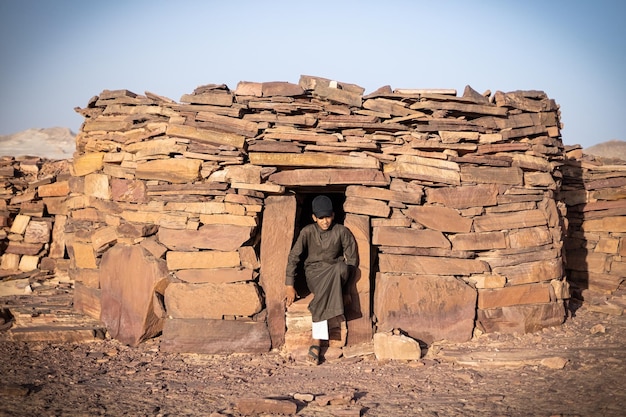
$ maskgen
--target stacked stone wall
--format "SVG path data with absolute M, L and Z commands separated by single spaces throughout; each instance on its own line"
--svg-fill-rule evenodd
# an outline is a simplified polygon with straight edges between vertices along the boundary
M 568 293 L 562 265 L 562 205 L 557 202 L 563 159 L 558 106 L 541 91 L 478 94 L 468 86 L 461 97 L 451 90 L 393 90 L 387 86 L 365 96 L 360 86 L 302 75 L 299 84 L 241 82 L 233 92 L 225 85 L 203 85 L 177 102 L 154 94 L 139 95 L 125 90 L 104 91 L 79 111 L 86 119 L 77 138 L 77 152 L 73 162 L 67 233 L 72 278 L 76 280 L 77 305 L 95 305 L 103 300 L 103 280 L 110 281 L 120 295 L 137 278 L 109 265 L 120 262 L 125 256 L 104 256 L 114 247 L 141 247 L 147 262 L 166 266 L 167 282 L 155 289 L 161 313 L 164 343 L 174 350 L 189 348 L 200 328 L 216 336 L 208 341 L 214 350 L 266 350 L 270 344 L 266 336 L 267 306 L 281 301 L 266 299 L 259 253 L 263 244 L 259 237 L 266 198 L 308 188 L 345 191 L 344 213 L 366 221 L 376 261 L 371 274 L 375 295 L 365 278 L 359 292 L 373 298 L 375 329 L 401 328 L 412 336 L 429 342 L 455 335 L 457 340 L 468 340 L 474 331 L 532 331 L 562 322 Z M 238 346 L 242 334 L 248 334 L 256 345 Z M 141 332 L 129 338 L 136 343 L 154 334 Z M 155 303 L 144 303 L 144 309 L 154 311 Z M 135 319 L 146 320 L 144 310 Z M 104 277 L 102 271 L 117 271 Z
M 566 259 L 565 265 L 574 300 L 579 304 L 584 301 L 588 307 L 604 313 L 622 315 L 624 305 L 615 302 L 611 296 L 622 284 L 626 276 L 626 163 L 620 160 L 599 158 L 584 154 L 580 147 L 574 146 L 566 149 L 567 160 L 563 169 L 564 179 L 560 197 L 568 206 L 568 222 L 567 235 L 565 239 Z
M 276 229 L 290 224 L 265 224 L 269 208 L 291 220 L 296 214 L 289 197 L 301 192 L 343 193 L 346 223 L 356 235 L 362 259 L 361 279 L 353 290 L 360 305 L 361 325 L 383 333 L 395 327 L 427 343 L 437 340 L 467 340 L 475 331 L 529 332 L 564 321 L 564 300 L 570 296 L 563 266 L 564 223 L 575 187 L 585 181 L 580 170 L 573 174 L 561 142 L 558 106 L 541 91 L 477 93 L 468 86 L 460 97 L 452 90 L 392 90 L 388 85 L 365 96 L 361 86 L 303 75 L 298 84 L 241 82 L 233 92 L 226 85 L 205 85 L 176 101 L 148 92 L 142 96 L 126 90 L 104 91 L 77 110 L 86 119 L 76 139 L 76 153 L 68 176 L 49 181 L 46 211 L 59 214 L 63 230 L 62 246 L 70 259 L 61 262 L 74 284 L 74 308 L 106 322 L 111 335 L 131 345 L 161 334 L 166 350 L 207 352 L 264 351 L 283 342 L 275 333 L 284 330 L 281 264 L 266 253 Z M 604 262 L 603 277 L 619 274 L 621 235 L 614 230 L 600 237 L 599 230 L 586 229 L 585 242 L 599 242 L 593 249 Z M 589 251 L 589 245 L 569 240 L 568 247 Z M 358 326 L 348 320 L 348 342 Z M 605 209 L 619 217 L 611 201 Z M 568 271 L 580 271 L 568 260 Z M 7 226 L 20 221 L 12 214 Z M 618 241 L 616 253 L 607 252 Z
M 64 202 L 69 192 L 69 173 L 67 161 L 52 161 L 33 156 L 1 157 L 0 162 L 0 245 L 0 276 L 10 279 L 15 287 L 28 291 L 37 285 L 37 281 L 48 279 L 57 270 L 67 270 L 69 259 L 65 251 L 64 230 L 67 214 Z

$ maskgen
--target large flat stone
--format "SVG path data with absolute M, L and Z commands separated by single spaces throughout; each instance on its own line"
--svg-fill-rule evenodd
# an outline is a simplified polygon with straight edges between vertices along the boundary
M 492 231 L 494 232 L 472 233 L 462 233 L 451 235 L 449 238 L 452 244 L 452 248 L 455 250 L 466 251 L 485 250 L 498 249 L 503 249 L 507 247 L 506 242 L 506 236 L 504 232 L 500 231 Z
M 245 268 L 211 268 L 209 269 L 192 269 L 180 270 L 176 272 L 176 276 L 181 280 L 190 283 L 228 283 L 242 281 L 252 281 L 254 270 Z
M 487 272 L 489 268 L 485 262 L 474 259 L 446 258 L 440 257 L 385 254 L 379 254 L 379 267 L 381 272 L 396 273 L 422 274 L 427 275 L 470 275 L 470 274 Z
M 494 206 L 497 204 L 498 186 L 494 184 L 480 184 L 472 186 L 449 187 L 437 188 L 427 188 L 426 200 L 429 204 L 437 203 L 449 208 L 464 209 L 474 207 Z
M 410 204 L 421 204 L 422 192 L 415 192 L 395 190 L 377 187 L 369 187 L 357 185 L 353 185 L 346 188 L 346 197 L 350 197 L 367 198 L 388 201 L 395 201 Z
M 551 243 L 552 241 L 552 235 L 547 226 L 539 226 L 535 227 L 511 230 L 508 234 L 511 249 L 512 248 L 518 248 L 535 247 Z
M 561 258 L 556 258 L 552 259 L 542 260 L 525 263 L 513 266 L 499 267 L 493 268 L 493 273 L 506 277 L 507 285 L 517 285 L 538 282 L 545 282 L 553 279 L 560 280 L 563 276 L 564 272 L 563 267 L 563 263 Z
M 160 242 L 172 250 L 185 251 L 190 251 L 196 249 L 214 249 L 224 251 L 233 251 L 237 249 L 250 238 L 254 228 L 250 226 L 240 226 L 229 224 L 208 224 L 203 226 L 196 230 L 187 230 L 171 229 L 160 227 L 157 236 Z
M 583 221 L 582 225 L 580 227 L 582 231 L 589 232 L 602 232 L 621 233 L 626 232 L 626 216 L 609 216 L 600 219 L 596 219 Z
M 440 231 L 424 229 L 418 229 L 403 227 L 374 227 L 373 232 L 372 243 L 376 245 L 389 246 L 416 247 L 429 248 L 441 248 L 450 249 L 450 242 Z
M 366 198 L 351 197 L 347 197 L 344 203 L 344 210 L 349 213 L 365 215 L 376 217 L 388 218 L 390 212 L 390 208 L 385 201 Z
M 467 183 L 501 184 L 516 185 L 523 185 L 523 171 L 517 167 L 499 167 L 477 166 L 466 165 L 461 167 L 460 175 L 462 182 Z
M 507 307 L 516 305 L 535 304 L 546 303 L 550 302 L 550 283 L 540 283 L 534 284 L 519 285 L 495 289 L 481 289 L 478 293 L 478 308 L 483 309 L 502 307 Z
M 292 185 L 301 186 L 320 186 L 336 184 L 359 184 L 377 186 L 385 186 L 389 184 L 389 179 L 385 177 L 381 171 L 377 169 L 358 169 L 325 168 L 321 169 L 296 169 L 277 172 L 269 177 L 269 181 L 278 184 L 288 186 Z
M 388 331 L 395 328 L 399 328 L 414 338 L 429 343 L 440 340 L 463 342 L 471 339 L 474 326 L 476 299 L 476 290 L 461 280 L 451 276 L 378 274 L 376 281 L 376 288 L 374 304 L 374 312 L 378 321 L 377 326 L 380 331 Z
M 363 343 L 371 341 L 373 329 L 371 318 L 371 296 L 372 290 L 370 281 L 371 267 L 371 254 L 372 250 L 370 226 L 370 217 L 358 215 L 348 213 L 343 224 L 352 232 L 355 237 L 359 260 L 359 264 L 355 272 L 354 284 L 349 286 L 346 290 L 351 295 L 351 302 L 345 309 L 345 315 L 348 321 L 347 324 L 349 331 L 347 335 L 347 345 Z
M 502 230 L 539 226 L 545 226 L 547 223 L 546 215 L 544 211 L 535 209 L 517 212 L 514 216 L 509 213 L 501 213 L 487 214 L 474 218 L 474 230 L 480 232 Z
M 384 172 L 392 177 L 438 182 L 458 186 L 461 184 L 459 169 L 458 165 L 454 163 L 440 160 L 435 160 L 412 155 L 399 155 L 395 161 L 384 166 Z
M 161 180 L 173 183 L 183 183 L 195 181 L 199 176 L 202 161 L 195 159 L 171 158 L 173 159 L 155 160 L 139 163 L 137 166 L 135 176 L 140 179 L 151 180 Z
M 195 252 L 173 251 L 168 251 L 166 255 L 167 265 L 170 270 L 209 268 L 219 268 L 240 267 L 240 261 L 239 253 L 236 251 L 226 251 L 209 250 L 205 251 Z
M 295 230 L 296 201 L 294 196 L 271 196 L 266 199 L 261 234 L 260 260 L 261 264 L 260 283 L 265 294 L 265 300 L 268 316 L 267 321 L 272 344 L 275 348 L 283 345 L 285 338 L 285 274 L 287 263 L 287 258 L 293 241 Z
M 166 310 L 168 317 L 179 318 L 221 319 L 225 316 L 251 316 L 261 311 L 262 303 L 256 283 L 203 283 L 199 284 L 179 283 L 171 283 L 164 292 Z
M 477 325 L 482 331 L 490 333 L 494 332 L 509 333 L 529 333 L 534 332 L 546 327 L 556 326 L 562 324 L 565 319 L 565 310 L 563 302 L 526 305 L 521 305 L 489 309 L 480 309 L 477 313 Z
M 181 319 L 167 319 L 165 323 L 161 338 L 160 349 L 166 352 L 183 353 L 214 354 L 249 353 L 264 353 L 269 351 L 271 347 L 270 336 L 265 322 L 258 322 L 242 320 Z
M 155 336 L 162 331 L 164 318 L 160 313 L 163 307 L 159 304 L 157 294 L 163 294 L 169 282 L 169 272 L 163 260 L 156 259 L 146 250 L 139 245 L 130 246 L 118 244 L 110 249 L 103 255 L 100 267 L 101 305 L 101 320 L 106 326 L 111 337 L 131 346 L 136 346 L 142 341 Z
M 472 219 L 461 216 L 456 209 L 439 206 L 413 206 L 406 211 L 407 215 L 417 222 L 430 229 L 446 232 L 463 233 L 470 232 L 472 225 Z

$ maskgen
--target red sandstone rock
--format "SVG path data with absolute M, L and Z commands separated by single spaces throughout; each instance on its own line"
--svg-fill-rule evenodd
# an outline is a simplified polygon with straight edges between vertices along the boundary
M 261 311 L 262 304 L 256 283 L 200 283 L 196 284 L 184 283 L 170 283 L 164 291 L 165 305 L 168 317 L 177 318 L 221 319 L 225 316 L 251 316 Z
M 164 261 L 153 258 L 146 250 L 139 246 L 116 245 L 103 255 L 100 267 L 101 302 L 101 319 L 105 324 L 111 337 L 129 345 L 134 346 L 144 340 L 155 336 L 162 330 L 164 317 L 157 315 L 158 294 L 162 296 L 169 282 L 168 277 L 168 271 Z
M 471 340 L 474 324 L 476 297 L 476 290 L 461 280 L 448 276 L 378 274 L 376 282 L 376 290 L 374 304 L 374 312 L 378 321 L 377 326 L 379 330 L 384 331 L 399 328 L 406 332 L 409 336 L 428 343 L 439 340 L 445 340 L 461 342 Z
M 254 227 L 223 224 L 212 224 L 202 226 L 197 230 L 179 230 L 160 227 L 157 236 L 160 242 L 172 250 L 192 251 L 198 249 L 218 249 L 224 251 L 233 251 L 238 249 L 244 243 L 250 239 Z

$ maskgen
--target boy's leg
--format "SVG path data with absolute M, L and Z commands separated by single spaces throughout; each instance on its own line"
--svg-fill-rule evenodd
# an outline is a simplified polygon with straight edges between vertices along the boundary
M 321 340 L 317 339 L 312 339 L 311 345 L 308 352 L 307 357 L 307 361 L 308 361 L 313 364 L 317 365 L 320 363 L 321 349 Z
M 337 262 L 312 271 L 307 271 L 307 284 L 314 296 L 313 300 L 309 303 L 309 310 L 311 311 L 313 320 L 318 322 L 344 313 L 343 287 L 349 276 L 349 267 L 343 262 Z

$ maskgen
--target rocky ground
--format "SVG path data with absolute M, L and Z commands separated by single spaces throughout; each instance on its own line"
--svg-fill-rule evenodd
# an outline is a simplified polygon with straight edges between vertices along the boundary
M 598 312 L 583 305 L 561 326 L 526 335 L 484 335 L 462 345 L 441 343 L 428 347 L 423 359 L 409 362 L 376 360 L 371 354 L 326 361 L 316 367 L 297 362 L 281 352 L 253 355 L 212 356 L 189 354 L 173 354 L 160 351 L 158 337 L 134 348 L 107 339 L 86 343 L 63 344 L 0 341 L 0 415 L 14 416 L 121 415 L 144 416 L 233 416 L 259 414 L 295 413 L 302 416 L 457 416 L 464 415 L 515 416 L 623 416 L 626 403 L 626 393 L 623 389 L 626 358 L 626 316 Z

